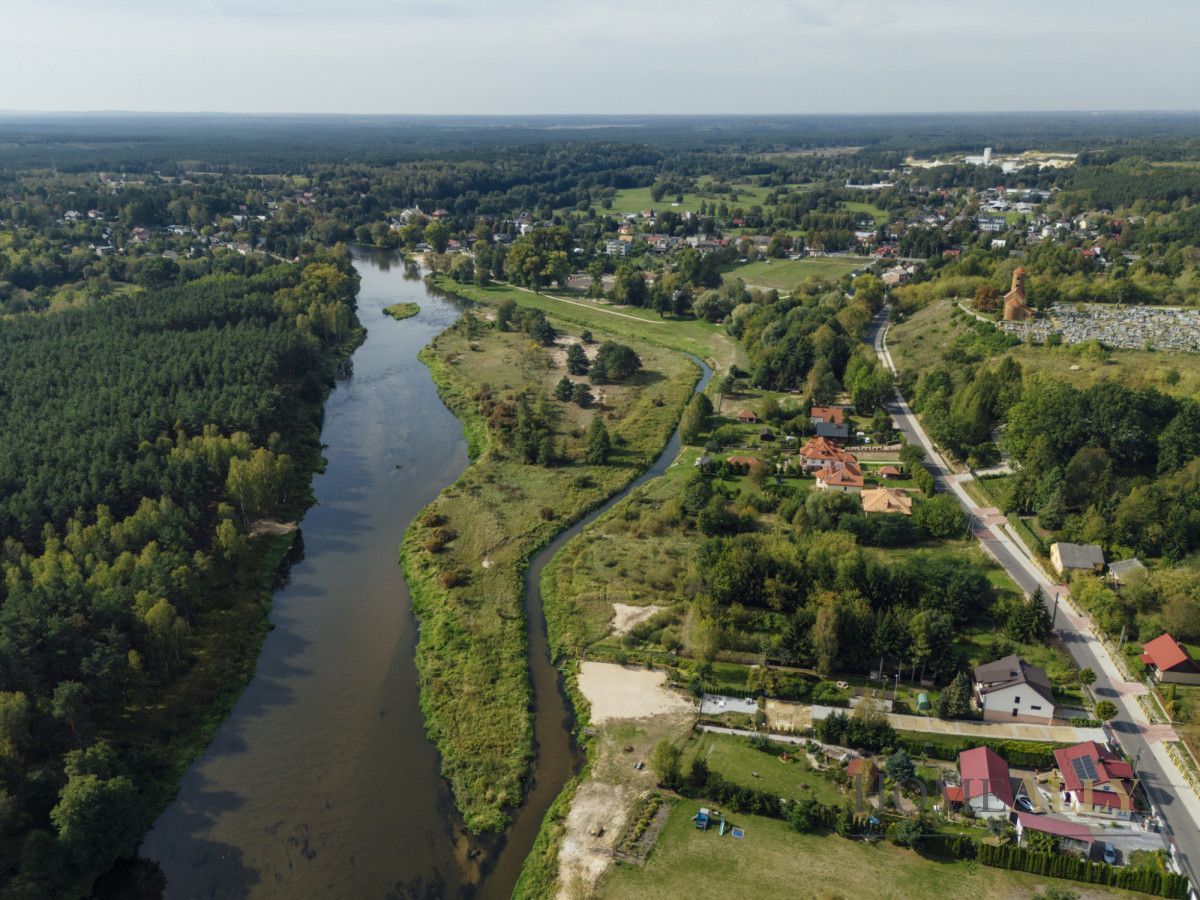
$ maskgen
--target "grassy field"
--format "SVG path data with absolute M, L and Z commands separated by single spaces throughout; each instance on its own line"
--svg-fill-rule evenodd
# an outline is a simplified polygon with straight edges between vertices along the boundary
M 642 866 L 617 865 L 601 883 L 598 896 L 605 898 L 694 898 L 718 891 L 723 898 L 755 900 L 770 897 L 928 897 L 997 900 L 1030 897 L 1048 883 L 1068 888 L 1080 897 L 1139 896 L 1134 894 L 981 866 L 973 862 L 932 860 L 884 842 L 868 845 L 835 836 L 797 834 L 781 821 L 759 817 L 735 815 L 729 821 L 745 830 L 744 840 L 697 830 L 690 819 L 702 803 L 683 799 L 675 807 L 648 861 Z
M 681 759 L 681 771 L 688 771 L 693 759 L 700 757 L 706 761 L 710 769 L 736 785 L 766 791 L 795 801 L 811 796 L 828 805 L 840 804 L 850 796 L 849 791 L 836 784 L 824 774 L 812 768 L 803 749 L 790 745 L 777 745 L 793 757 L 791 762 L 780 761 L 779 752 L 766 752 L 753 748 L 745 737 L 701 732 L 695 734 L 684 750 Z
M 1136 350 L 1115 350 L 1098 353 L 1084 346 L 1051 348 L 1023 344 L 1010 348 L 1007 352 L 1020 363 L 1025 373 L 1044 372 L 1083 388 L 1107 379 L 1118 381 L 1129 388 L 1155 388 L 1165 393 L 1190 397 L 1200 393 L 1200 354 Z M 939 363 L 956 338 L 966 332 L 973 321 L 965 317 L 951 318 L 952 302 L 947 300 L 932 303 L 888 330 L 888 347 L 900 372 L 923 372 Z M 1171 384 L 1170 372 L 1179 373 L 1178 382 Z
M 848 210 L 863 213 L 872 216 L 877 225 L 887 223 L 890 219 L 890 213 L 874 204 L 863 201 L 846 201 L 842 203 L 842 207 Z
M 817 278 L 835 280 L 855 270 L 870 264 L 870 258 L 821 257 L 810 257 L 797 260 L 767 260 L 735 266 L 724 273 L 725 279 L 740 278 L 749 286 L 784 291 L 794 290 L 805 282 Z
M 523 306 L 539 309 L 561 321 L 572 323 L 597 333 L 602 331 L 619 339 L 632 339 L 667 348 L 691 353 L 707 361 L 719 372 L 724 372 L 733 364 L 747 366 L 744 351 L 720 326 L 698 319 L 665 318 L 650 310 L 613 305 L 606 302 L 562 297 L 525 290 L 506 284 L 495 284 L 482 288 L 472 285 L 459 285 L 443 275 L 434 279 L 437 287 L 471 301 L 495 307 L 508 298 Z
M 567 524 L 617 491 L 652 461 L 667 440 L 698 374 L 695 366 L 677 353 L 642 343 L 634 344 L 645 368 L 625 385 L 604 385 L 604 419 L 617 448 L 609 466 L 590 466 L 579 463 L 552 468 L 526 464 L 506 456 L 484 424 L 475 397 L 485 383 L 499 396 L 531 387 L 545 395 L 565 371 L 565 350 L 534 346 L 525 335 L 480 327 L 472 338 L 461 324 L 438 337 L 422 354 L 446 403 L 465 422 L 475 462 L 426 509 L 406 534 L 401 555 L 421 628 L 417 659 L 427 729 L 439 747 L 443 768 L 470 829 L 496 830 L 506 823 L 505 808 L 518 801 L 531 750 L 525 621 L 522 602 L 522 576 L 528 557 Z M 557 430 L 573 459 L 581 457 L 584 427 L 598 412 L 556 402 L 561 418 Z M 595 341 L 625 336 L 595 331 Z
M 693 194 L 684 194 L 682 202 L 676 203 L 676 194 L 668 194 L 659 201 L 653 201 L 650 187 L 618 189 L 613 199 L 612 212 L 621 215 L 640 212 L 647 209 L 652 209 L 656 211 L 697 212 L 701 202 L 719 204 L 724 201 L 732 209 L 738 207 L 748 208 L 754 205 L 762 205 L 770 189 L 747 184 L 736 184 L 732 186 L 737 195 L 737 200 L 730 199 L 732 195 L 715 195 L 711 198 L 703 197 Z

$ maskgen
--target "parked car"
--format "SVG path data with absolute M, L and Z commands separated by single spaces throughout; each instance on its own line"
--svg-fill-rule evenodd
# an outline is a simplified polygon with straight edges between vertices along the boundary
M 1118 859 L 1117 851 L 1112 844 L 1107 842 L 1103 844 L 1103 858 L 1104 862 L 1111 865 L 1115 865 L 1117 863 Z
M 1018 796 L 1015 801 L 1015 806 L 1018 810 L 1023 812 L 1032 813 L 1034 810 L 1032 803 L 1028 797 L 1024 796 Z

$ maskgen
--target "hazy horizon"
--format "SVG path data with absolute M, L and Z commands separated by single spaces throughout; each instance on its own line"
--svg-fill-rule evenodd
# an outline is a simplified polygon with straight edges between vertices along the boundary
M 1082 15 L 1076 7 L 1012 0 L 999 17 L 993 8 L 941 0 L 900 0 L 887 4 L 762 0 L 735 10 L 714 0 L 665 0 L 652 6 L 621 0 L 602 5 L 522 0 L 501 6 L 454 0 L 431 7 L 406 0 L 353 0 L 335 9 L 314 0 L 209 0 L 184 7 L 139 0 L 115 0 L 103 6 L 78 0 L 9 0 L 0 48 L 1 105 L 7 113 L 70 112 L 407 115 L 778 115 L 1119 111 L 1190 111 L 1200 108 L 1200 92 L 1190 48 L 1199 30 L 1182 0 L 1158 3 L 1152 16 L 1114 0 L 1098 0 Z

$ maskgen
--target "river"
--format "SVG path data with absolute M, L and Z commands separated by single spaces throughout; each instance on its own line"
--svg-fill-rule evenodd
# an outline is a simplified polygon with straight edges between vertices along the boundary
M 187 771 L 177 796 L 144 839 L 141 856 L 160 866 L 171 898 L 320 897 L 507 897 L 548 807 L 582 760 L 571 734 L 571 712 L 549 654 L 538 586 L 543 565 L 573 536 L 645 480 L 663 472 L 680 450 L 677 431 L 653 467 L 616 497 L 565 531 L 531 561 L 525 586 L 537 758 L 530 788 L 504 837 L 475 841 L 464 835 L 448 787 L 438 774 L 439 758 L 423 729 L 414 659 L 416 626 L 396 555 L 405 529 L 417 512 L 463 472 L 468 462 L 461 424 L 442 404 L 417 352 L 456 319 L 461 309 L 454 301 L 431 292 L 391 254 L 355 250 L 355 264 L 362 278 L 357 311 L 368 338 L 353 356 L 353 374 L 339 382 L 327 400 L 322 435 L 327 466 L 313 481 L 316 502 L 301 522 L 305 556 L 291 568 L 289 584 L 274 595 L 271 624 L 254 677 L 202 756 Z M 422 307 L 418 316 L 396 323 L 381 312 L 388 304 L 412 300 Z M 698 390 L 712 377 L 709 368 L 695 359 L 704 371 Z

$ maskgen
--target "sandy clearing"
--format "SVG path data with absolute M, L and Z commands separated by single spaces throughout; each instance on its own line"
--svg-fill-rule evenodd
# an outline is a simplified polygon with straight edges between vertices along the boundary
M 295 522 L 282 522 L 272 519 L 261 519 L 254 522 L 250 527 L 248 533 L 252 537 L 268 534 L 274 536 L 286 534 L 296 531 L 298 526 Z
M 636 787 L 601 782 L 591 778 L 580 786 L 572 800 L 559 853 L 559 899 L 564 900 L 590 895 L 600 877 L 607 869 L 617 844 L 624 831 L 630 810 L 641 791 Z
M 665 688 L 666 672 L 600 662 L 584 661 L 581 665 L 578 680 L 579 688 L 591 706 L 590 722 L 594 725 L 617 719 L 635 719 L 692 709 L 692 702 Z
M 655 605 L 637 606 L 619 603 L 613 603 L 614 616 L 612 624 L 613 633 L 623 635 L 629 632 L 636 626 L 649 619 L 665 607 Z

